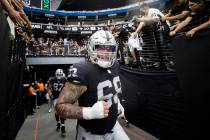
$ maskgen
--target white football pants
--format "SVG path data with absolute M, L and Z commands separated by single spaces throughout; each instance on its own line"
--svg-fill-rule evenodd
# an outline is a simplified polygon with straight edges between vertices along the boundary
M 99 135 L 91 134 L 91 133 L 86 131 L 84 128 L 79 125 L 78 124 L 77 135 L 77 140 L 130 140 L 129 138 L 123 129 L 120 125 L 118 121 L 117 121 L 115 125 L 112 130 L 114 132 L 112 133 L 108 133 L 103 135 Z

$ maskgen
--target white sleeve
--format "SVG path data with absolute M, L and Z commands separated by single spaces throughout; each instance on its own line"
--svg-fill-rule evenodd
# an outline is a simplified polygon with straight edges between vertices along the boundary
M 148 17 L 153 18 L 161 18 L 158 16 L 163 16 L 163 15 L 159 10 L 154 8 L 150 8 L 148 13 Z

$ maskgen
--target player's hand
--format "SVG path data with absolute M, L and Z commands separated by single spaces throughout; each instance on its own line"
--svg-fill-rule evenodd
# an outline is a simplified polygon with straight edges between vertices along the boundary
M 87 120 L 96 119 L 100 119 L 108 117 L 109 110 L 108 103 L 104 101 L 100 101 L 96 102 L 92 107 L 83 107 L 83 112 L 82 110 L 83 116 L 83 118 Z

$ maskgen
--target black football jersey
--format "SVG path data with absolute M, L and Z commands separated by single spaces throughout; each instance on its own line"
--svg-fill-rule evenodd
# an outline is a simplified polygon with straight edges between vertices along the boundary
M 97 101 L 105 100 L 104 101 L 108 102 L 109 108 L 109 116 L 106 118 L 101 119 L 85 120 L 78 120 L 78 123 L 88 131 L 94 134 L 104 134 L 110 132 L 115 124 L 118 114 L 117 107 L 118 97 L 117 99 L 117 94 L 122 92 L 121 88 L 121 84 L 119 76 L 119 63 L 116 61 L 112 67 L 108 69 L 104 69 L 99 67 L 99 66 L 87 61 L 88 62 L 84 62 L 72 65 L 69 70 L 68 77 L 68 81 L 77 84 L 85 85 L 87 86 L 87 90 L 79 99 L 79 105 L 85 107 L 89 107 L 93 106 Z
M 52 84 L 52 95 L 53 99 L 59 98 L 58 97 L 65 84 L 67 80 L 65 77 L 60 79 L 57 79 L 56 77 L 52 77 L 49 79 L 49 83 Z

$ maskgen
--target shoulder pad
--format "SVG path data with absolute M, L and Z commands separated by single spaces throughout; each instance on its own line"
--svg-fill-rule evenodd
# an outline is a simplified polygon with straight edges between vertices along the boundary
M 72 83 L 77 84 L 85 85 L 86 81 L 85 83 L 86 79 L 85 81 L 85 74 L 78 65 L 74 65 L 70 66 L 70 68 L 68 69 L 68 73 L 67 80 Z

